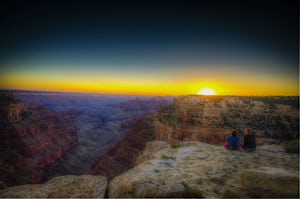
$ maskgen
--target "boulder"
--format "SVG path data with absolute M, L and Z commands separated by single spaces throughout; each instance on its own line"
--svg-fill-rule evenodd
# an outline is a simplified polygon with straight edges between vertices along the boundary
M 242 187 L 246 192 L 249 197 L 262 197 L 269 198 L 280 197 L 299 198 L 299 176 L 293 172 L 279 168 L 263 167 L 265 168 L 246 170 L 242 172 L 240 178 Z
M 13 198 L 20 198 L 18 197 L 27 198 L 104 198 L 107 185 L 107 179 L 102 176 L 82 175 L 78 176 L 72 175 L 68 175 L 66 176 L 62 176 L 56 177 L 44 184 L 35 184 L 23 185 L 12 187 L 10 187 L 0 191 L 0 197 L 2 198 L 6 197 Z

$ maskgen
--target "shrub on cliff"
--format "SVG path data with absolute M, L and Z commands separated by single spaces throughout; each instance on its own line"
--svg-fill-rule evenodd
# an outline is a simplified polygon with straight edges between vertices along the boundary
M 177 158 L 173 156 L 163 155 L 165 154 L 161 155 L 161 159 L 168 159 L 175 160 Z
M 191 187 L 185 182 L 181 182 L 180 184 L 182 184 L 184 188 L 183 197 L 192 198 L 204 198 L 204 197 L 201 191 L 198 190 Z
M 173 140 L 170 144 L 171 148 L 177 148 L 181 146 L 181 142 L 178 140 Z
M 17 102 L 15 94 L 7 92 L 0 92 L 0 105 L 7 105 L 12 103 L 16 103 Z
M 291 153 L 299 153 L 299 141 L 298 139 L 294 139 L 296 140 L 288 141 L 286 146 L 285 147 L 286 152 Z

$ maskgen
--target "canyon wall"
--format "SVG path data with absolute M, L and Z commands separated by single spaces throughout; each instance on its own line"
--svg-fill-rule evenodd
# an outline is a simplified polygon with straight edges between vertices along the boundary
M 0 180 L 4 182 L 8 185 L 12 185 L 28 183 L 37 183 L 45 181 L 48 176 L 46 168 L 49 165 L 64 154 L 73 146 L 78 142 L 77 134 L 73 124 L 75 118 L 69 117 L 68 118 L 66 113 L 58 113 L 47 109 L 42 106 L 37 106 L 33 105 L 27 106 L 22 101 L 16 100 L 14 94 L 2 92 L 0 95 L 0 126 L 1 130 L 0 139 L 1 158 L 0 171 Z
M 247 97 L 203 96 L 183 96 L 174 98 L 174 104 L 163 108 L 157 112 L 154 119 L 155 139 L 170 142 L 177 140 L 196 140 L 214 144 L 219 144 L 224 143 L 225 138 L 230 134 L 230 130 L 234 128 L 238 130 L 240 136 L 244 136 L 244 128 L 251 128 L 256 135 L 258 144 L 267 143 L 274 143 L 278 144 L 293 139 L 297 139 L 299 135 L 299 97 Z
M 154 139 L 153 118 L 152 114 L 135 118 L 129 122 L 124 122 L 122 125 L 123 128 L 129 128 L 130 130 L 121 141 L 120 141 L 111 148 L 96 158 L 91 168 L 91 174 L 96 175 L 102 175 L 106 177 L 110 180 L 116 176 L 121 174 L 134 166 L 137 158 L 142 152 L 148 141 L 152 141 Z

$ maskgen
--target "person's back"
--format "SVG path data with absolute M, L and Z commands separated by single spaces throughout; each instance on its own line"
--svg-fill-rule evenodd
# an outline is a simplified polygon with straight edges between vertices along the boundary
M 245 130 L 246 134 L 244 138 L 244 142 L 243 145 L 245 149 L 255 150 L 256 148 L 256 142 L 255 137 L 252 133 L 251 135 L 251 130 L 248 128 Z
M 238 147 L 239 143 L 239 138 L 233 135 L 229 136 L 227 140 L 229 143 L 228 148 L 231 149 L 239 149 L 239 145 Z

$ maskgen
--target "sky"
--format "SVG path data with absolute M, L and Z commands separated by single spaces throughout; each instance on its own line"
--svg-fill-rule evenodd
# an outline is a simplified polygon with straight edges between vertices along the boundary
M 286 0 L 274 0 L 270 1 L 252 0 L 236 1 L 226 0 L 188 1 L 147 0 L 141 1 L 104 1 L 78 1 L 13 1 L 1 1 L 0 6 L 1 27 L 0 36 L 0 89 L 43 90 L 55 91 L 90 92 L 121 94 L 164 95 L 181 95 L 196 94 L 203 88 L 212 89 L 218 95 L 299 95 L 299 8 L 298 1 Z

